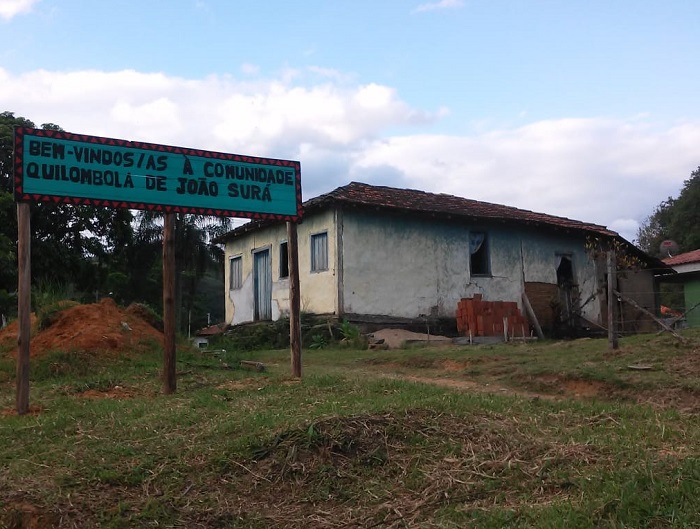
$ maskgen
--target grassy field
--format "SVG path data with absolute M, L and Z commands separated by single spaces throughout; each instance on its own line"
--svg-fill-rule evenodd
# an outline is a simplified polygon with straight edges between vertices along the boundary
M 5 527 L 360 528 L 383 527 L 700 527 L 700 334 L 694 333 L 684 345 L 668 335 L 624 338 L 619 350 L 610 352 L 603 340 L 368 351 L 344 348 L 304 351 L 302 381 L 291 379 L 288 351 L 268 351 L 214 356 L 181 348 L 178 353 L 178 389 L 175 395 L 162 396 L 159 378 L 161 359 L 158 351 L 104 355 L 59 351 L 32 360 L 31 415 L 14 415 L 14 360 L 0 351 L 0 520 Z M 265 362 L 266 372 L 233 369 L 241 358 Z

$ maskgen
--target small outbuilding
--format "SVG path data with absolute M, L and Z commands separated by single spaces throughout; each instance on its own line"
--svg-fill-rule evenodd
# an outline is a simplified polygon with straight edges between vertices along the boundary
M 203 328 L 198 330 L 192 340 L 193 345 L 200 349 L 206 349 L 209 345 L 210 338 L 223 334 L 228 326 L 224 323 L 220 323 Z
M 680 282 L 683 287 L 685 310 L 687 313 L 684 318 L 688 326 L 695 327 L 700 327 L 700 249 L 684 253 L 663 259 L 663 262 L 674 269 L 676 273 L 673 278 L 674 282 Z

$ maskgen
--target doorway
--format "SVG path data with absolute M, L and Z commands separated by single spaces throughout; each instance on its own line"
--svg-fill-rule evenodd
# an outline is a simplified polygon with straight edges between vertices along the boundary
M 559 290 L 560 320 L 569 330 L 573 329 L 576 323 L 575 318 L 577 310 L 578 290 L 575 283 L 573 265 L 571 257 L 566 255 L 558 255 L 557 278 L 557 283 Z
M 263 320 L 272 320 L 272 279 L 270 250 L 266 249 L 254 253 L 254 320 L 258 321 Z

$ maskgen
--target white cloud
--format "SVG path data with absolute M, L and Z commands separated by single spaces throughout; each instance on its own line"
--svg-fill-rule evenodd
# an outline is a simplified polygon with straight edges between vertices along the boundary
M 411 13 L 417 13 L 436 10 L 449 9 L 460 8 L 464 6 L 464 0 L 441 0 L 437 2 L 424 3 L 418 6 Z
M 257 75 L 260 73 L 260 69 L 258 65 L 256 65 L 248 63 L 243 63 L 240 68 L 241 72 L 247 75 L 254 76 L 252 75 Z
M 16 75 L 0 68 L 0 108 L 40 123 L 51 122 L 73 132 L 245 154 L 301 160 L 305 199 L 355 180 L 455 194 L 610 226 L 632 240 L 638 225 L 664 198 L 677 195 L 685 179 L 699 165 L 700 122 L 683 122 L 668 126 L 655 125 L 651 116 L 638 116 L 628 119 L 557 119 L 534 122 L 516 129 L 484 124 L 468 135 L 428 133 L 446 110 L 431 112 L 409 106 L 392 87 L 375 83 L 358 84 L 340 75 L 319 76 L 319 71 L 287 70 L 276 79 L 220 76 L 192 79 L 129 70 L 108 72 L 90 70 L 69 72 L 40 70 Z M 402 129 L 402 135 L 388 133 Z
M 0 0 L 0 18 L 7 20 L 9 20 L 18 15 L 31 12 L 33 6 L 40 0 Z
M 93 71 L 55 72 L 39 70 L 16 76 L 0 68 L 0 104 L 37 122 L 50 121 L 70 130 L 99 135 L 117 135 L 157 142 L 156 132 L 163 136 L 162 142 L 182 140 L 189 144 L 194 139 L 202 143 L 214 141 L 218 147 L 240 148 L 253 147 L 267 151 L 279 142 L 290 143 L 290 133 L 294 144 L 309 142 L 319 145 L 346 145 L 376 137 L 385 127 L 429 122 L 437 117 L 431 113 L 415 110 L 400 100 L 393 89 L 376 84 L 345 86 L 327 82 L 307 87 L 293 82 L 303 74 L 292 70 L 284 72 L 281 79 L 244 81 L 222 76 L 212 76 L 197 80 L 169 77 L 160 73 L 142 73 L 131 70 L 112 72 Z
M 645 218 L 662 199 L 678 193 L 683 181 L 698 164 L 698 157 L 691 145 L 700 141 L 700 123 L 688 123 L 657 131 L 644 122 L 629 122 L 606 119 L 562 119 L 537 122 L 517 129 L 495 130 L 468 137 L 429 135 L 418 135 L 395 137 L 373 143 L 358 155 L 353 166 L 353 176 L 361 181 L 364 174 L 375 175 L 377 167 L 394 169 L 394 174 L 401 174 L 400 185 L 490 201 L 610 226 L 629 239 L 634 238 L 638 222 Z
M 640 222 L 634 219 L 630 219 L 620 218 L 622 219 L 617 219 L 610 223 L 609 228 L 617 232 L 629 241 L 633 242 L 636 238 L 638 230 L 640 226 Z

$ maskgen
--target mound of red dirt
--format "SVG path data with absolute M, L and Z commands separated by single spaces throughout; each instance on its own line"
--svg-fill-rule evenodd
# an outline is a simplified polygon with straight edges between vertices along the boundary
M 162 344 L 163 334 L 133 311 L 122 309 L 110 298 L 104 298 L 99 303 L 73 306 L 60 312 L 53 323 L 33 336 L 30 343 L 31 357 L 50 351 L 75 351 L 99 353 L 119 352 L 132 350 L 145 343 L 154 342 Z M 17 321 L 0 331 L 0 344 L 6 344 L 12 339 L 16 345 L 17 333 Z M 11 353 L 16 354 L 16 346 Z

